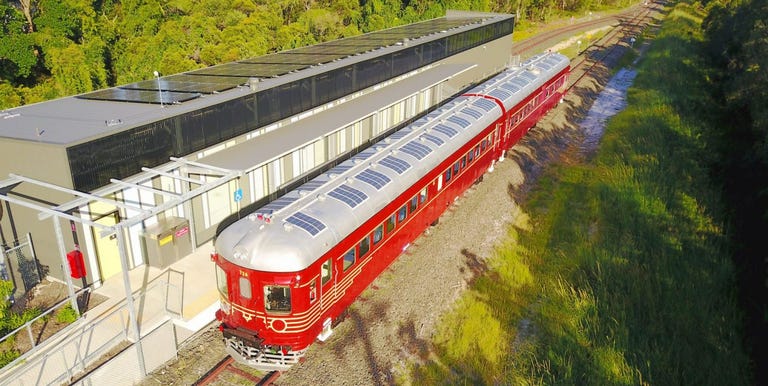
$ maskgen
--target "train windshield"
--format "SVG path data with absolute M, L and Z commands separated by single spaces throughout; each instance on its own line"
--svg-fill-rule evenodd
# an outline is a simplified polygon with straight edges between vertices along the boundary
M 265 309 L 269 312 L 278 313 L 287 313 L 291 312 L 291 294 L 290 287 L 286 286 L 265 286 L 264 289 Z
M 221 267 L 216 264 L 216 271 L 217 285 L 219 292 L 223 295 L 225 299 L 228 299 L 228 294 L 227 279 L 225 271 Z

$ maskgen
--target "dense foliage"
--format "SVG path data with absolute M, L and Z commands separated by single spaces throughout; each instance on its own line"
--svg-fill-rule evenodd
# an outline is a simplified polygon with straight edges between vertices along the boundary
M 747 342 L 756 372 L 755 384 L 766 384 L 768 380 L 768 271 L 768 246 L 765 242 L 765 232 L 768 227 L 768 139 L 768 0 L 720 0 L 709 2 L 710 13 L 704 24 L 709 56 L 716 69 L 713 73 L 714 90 L 719 97 L 720 156 L 721 162 L 715 171 L 718 178 L 723 181 L 731 211 L 732 235 L 734 242 L 733 260 L 739 265 L 740 299 L 746 315 Z
M 759 384 L 751 371 L 742 328 L 742 315 L 737 298 L 737 274 L 731 257 L 730 212 L 722 196 L 721 181 L 709 171 L 723 159 L 717 149 L 722 140 L 712 68 L 703 52 L 704 35 L 700 27 L 707 12 L 696 2 L 681 0 L 669 11 L 657 36 L 650 36 L 652 44 L 636 67 L 638 74 L 628 96 L 628 107 L 610 120 L 596 155 L 588 161 L 555 166 L 545 172 L 522 211 L 530 217 L 511 230 L 510 240 L 488 264 L 493 268 L 464 295 L 454 312 L 446 317 L 436 340 L 437 354 L 424 363 L 413 364 L 414 383 L 621 385 L 736 385 Z
M 447 9 L 517 13 L 520 20 L 544 20 L 558 13 L 577 14 L 617 4 L 627 5 L 631 0 L 330 0 L 19 0 L 0 0 L 0 109 L 21 105 L 151 78 L 154 71 L 170 74 L 335 39 L 432 18 L 444 16 Z

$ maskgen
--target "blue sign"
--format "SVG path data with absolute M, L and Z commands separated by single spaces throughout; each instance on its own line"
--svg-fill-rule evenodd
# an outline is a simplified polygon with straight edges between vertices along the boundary
M 234 201 L 237 202 L 241 201 L 243 197 L 243 192 L 241 188 L 238 188 L 234 193 Z

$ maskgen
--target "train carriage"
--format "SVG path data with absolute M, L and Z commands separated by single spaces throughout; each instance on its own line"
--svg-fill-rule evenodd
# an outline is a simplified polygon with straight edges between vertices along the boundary
M 539 118 L 562 99 L 570 66 L 567 57 L 556 53 L 544 53 L 529 59 L 520 66 L 506 70 L 312 180 L 223 229 L 217 236 L 213 255 L 221 301 L 217 315 L 228 353 L 241 362 L 264 370 L 285 369 L 298 362 L 315 339 L 325 340 L 331 335 L 333 323 L 364 289 L 406 249 L 415 238 L 434 222 L 455 199 L 504 156 L 505 151 L 516 143 Z

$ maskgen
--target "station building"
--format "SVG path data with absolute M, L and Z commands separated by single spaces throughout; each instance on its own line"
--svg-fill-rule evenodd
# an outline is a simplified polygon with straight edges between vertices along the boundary
M 211 170 L 237 171 L 240 176 L 180 204 L 160 211 L 124 230 L 129 269 L 147 264 L 163 268 L 212 239 L 219 224 L 279 197 L 282 193 L 342 161 L 468 87 L 500 71 L 511 62 L 513 15 L 450 11 L 445 17 L 174 75 L 158 76 L 144 81 L 79 95 L 0 111 L 0 195 L 23 198 L 86 220 L 82 222 L 60 220 L 67 251 L 80 249 L 85 257 L 86 274 L 82 285 L 96 285 L 122 271 L 116 235 L 104 235 L 88 223 L 112 225 L 162 203 L 212 179 Z M 43 274 L 62 279 L 65 270 L 58 239 L 49 221 L 40 221 L 38 211 L 3 200 L 0 218 L 0 233 L 5 252 L 26 238 Z M 0 274 L 11 275 L 14 263 L 6 252 Z M 87 193 L 112 200 L 87 200 Z M 76 197 L 72 191 L 85 193 Z

